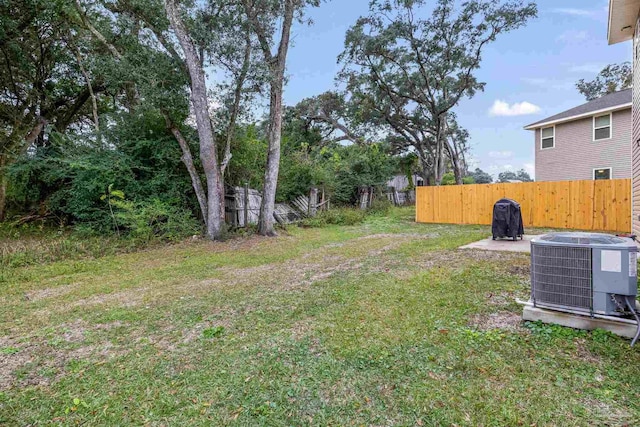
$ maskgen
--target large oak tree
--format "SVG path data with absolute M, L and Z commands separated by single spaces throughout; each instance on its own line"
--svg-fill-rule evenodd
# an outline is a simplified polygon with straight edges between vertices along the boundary
M 430 2 L 423 0 L 371 0 L 369 15 L 360 18 L 347 32 L 344 52 L 339 56 L 344 68 L 338 78 L 345 86 L 351 101 L 359 106 L 362 119 L 387 131 L 396 142 L 402 141 L 414 149 L 419 158 L 426 180 L 433 176 L 436 184 L 440 185 L 447 163 L 447 153 L 452 157 L 453 168 L 459 168 L 461 162 L 455 158 L 456 150 L 450 143 L 452 121 L 451 112 L 463 98 L 472 97 L 486 85 L 474 76 L 480 66 L 484 49 L 500 35 L 521 27 L 538 12 L 535 3 L 525 4 L 521 1 L 475 0 L 460 2 L 453 0 L 438 0 L 429 16 L 424 9 Z M 462 176 L 459 169 L 455 176 Z

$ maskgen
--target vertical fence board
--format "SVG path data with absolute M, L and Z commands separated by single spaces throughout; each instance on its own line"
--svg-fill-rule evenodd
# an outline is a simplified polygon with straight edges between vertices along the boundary
M 511 198 L 521 203 L 524 227 L 543 227 L 627 232 L 631 231 L 631 180 L 627 179 L 603 180 L 513 183 L 464 185 L 460 186 L 422 187 L 416 188 L 416 222 L 429 223 L 491 224 L 493 204 L 500 198 Z

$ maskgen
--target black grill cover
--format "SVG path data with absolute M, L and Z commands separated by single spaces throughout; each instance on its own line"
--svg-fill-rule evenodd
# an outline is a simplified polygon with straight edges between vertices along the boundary
M 509 199 L 501 199 L 495 203 L 493 213 L 492 229 L 493 239 L 507 237 L 515 239 L 518 237 L 522 237 L 524 234 L 524 230 L 520 205 L 516 201 Z

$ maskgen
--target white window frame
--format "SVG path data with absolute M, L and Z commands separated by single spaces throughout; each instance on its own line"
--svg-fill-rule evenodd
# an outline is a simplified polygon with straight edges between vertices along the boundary
M 606 114 L 602 114 L 595 116 L 595 114 L 592 118 L 592 134 L 593 140 L 594 142 L 605 141 L 611 139 L 613 135 L 613 115 L 611 111 L 610 113 Z M 610 120 L 609 121 L 609 126 L 601 126 L 603 127 L 596 128 L 596 118 L 605 116 L 609 115 Z M 596 139 L 595 137 L 596 133 L 596 129 L 603 129 L 607 127 L 609 127 L 610 131 L 609 133 L 609 137 L 607 138 Z
M 597 170 L 603 170 L 607 169 L 610 171 L 610 175 L 609 180 L 615 179 L 613 177 L 613 168 L 611 167 L 597 167 L 599 168 L 594 168 L 592 174 L 592 179 L 595 180 L 596 180 L 595 174 Z
M 540 149 L 542 150 L 546 150 L 555 148 L 555 133 L 556 127 L 557 126 L 554 125 L 550 126 L 540 127 Z M 543 138 L 543 129 L 553 128 L 553 145 L 550 147 L 543 147 L 543 139 L 550 139 L 547 137 L 548 138 Z

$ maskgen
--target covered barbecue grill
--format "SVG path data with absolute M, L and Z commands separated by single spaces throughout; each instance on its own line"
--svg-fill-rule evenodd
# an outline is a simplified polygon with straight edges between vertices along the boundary
M 506 237 L 511 238 L 515 241 L 518 237 L 523 238 L 524 232 L 521 210 L 520 204 L 513 200 L 504 198 L 506 199 L 501 199 L 495 203 L 493 213 L 492 228 L 493 240 Z

